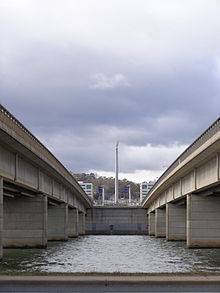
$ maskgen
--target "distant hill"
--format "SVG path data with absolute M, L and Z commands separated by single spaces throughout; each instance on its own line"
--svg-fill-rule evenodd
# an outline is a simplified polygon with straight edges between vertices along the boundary
M 97 176 L 96 174 L 92 173 L 88 174 L 84 173 L 72 173 L 74 177 L 75 177 L 77 181 L 82 181 L 86 183 L 93 183 L 94 189 L 94 198 L 97 199 L 98 197 L 98 186 L 103 185 L 104 185 L 105 189 L 105 198 L 108 199 L 113 199 L 114 197 L 115 180 L 113 177 L 109 177 Z M 131 181 L 126 180 L 128 179 L 122 179 L 124 180 L 119 180 L 119 196 L 120 198 L 125 197 L 123 198 L 128 198 L 128 194 L 124 192 L 124 188 L 125 186 L 130 184 L 131 186 L 131 195 L 132 199 L 138 199 L 139 195 L 140 185 Z

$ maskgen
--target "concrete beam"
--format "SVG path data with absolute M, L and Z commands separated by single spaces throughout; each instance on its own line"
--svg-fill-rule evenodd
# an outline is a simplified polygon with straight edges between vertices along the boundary
M 78 214 L 78 234 L 80 235 L 84 235 L 85 233 L 85 213 L 84 213 L 80 211 Z
M 51 241 L 67 241 L 68 239 L 68 206 L 65 202 L 56 206 L 48 204 L 48 240 Z
M 159 208 L 155 210 L 155 237 L 166 237 L 166 208 L 161 209 Z
M 192 248 L 202 247 L 207 248 L 216 247 L 220 247 L 220 194 L 214 196 L 205 197 L 193 194 L 189 194 L 187 197 L 187 247 Z
M 184 204 L 181 205 L 177 204 L 168 203 L 166 206 L 166 240 L 176 241 L 179 240 L 186 240 L 186 205 Z
M 4 197 L 4 221 L 3 228 L 4 232 L 3 243 L 4 247 L 36 247 L 43 248 L 47 246 L 47 197 L 40 194 L 34 197 L 17 196 L 13 198 L 9 197 Z
M 68 211 L 68 237 L 77 237 L 78 235 L 78 223 L 79 219 L 78 214 L 78 210 L 73 208 L 69 208 Z
M 151 236 L 155 236 L 155 214 L 154 212 L 150 212 L 148 216 L 148 234 Z
M 3 253 L 3 178 L 0 178 L 0 259 L 2 259 Z

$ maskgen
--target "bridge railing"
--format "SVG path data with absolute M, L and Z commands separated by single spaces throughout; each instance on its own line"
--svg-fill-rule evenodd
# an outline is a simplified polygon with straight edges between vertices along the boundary
M 219 131 L 220 131 L 220 116 L 216 121 L 205 130 L 189 147 L 172 163 L 165 172 L 161 175 L 152 188 L 149 193 L 148 197 L 152 196 L 151 195 L 154 191 L 167 176 L 181 163 L 197 149 L 212 137 Z
M 53 154 L 36 138 L 33 134 L 4 107 L 0 104 L 0 121 L 1 121 L 8 127 L 12 130 L 27 143 L 30 149 L 51 166 L 73 186 L 74 186 L 77 191 L 83 196 L 85 201 L 90 205 L 91 203 L 90 199 L 87 196 L 79 185 L 75 179 L 71 174 Z

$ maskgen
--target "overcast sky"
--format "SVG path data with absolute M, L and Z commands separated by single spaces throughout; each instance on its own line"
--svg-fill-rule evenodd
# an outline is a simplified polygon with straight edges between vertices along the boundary
M 47 146 L 68 169 L 77 172 L 96 172 L 101 175 L 111 175 L 114 170 L 114 147 L 116 140 L 120 141 L 119 150 L 120 176 L 139 182 L 156 178 L 174 161 L 179 154 L 219 116 L 220 98 L 220 0 L 208 0 L 93 0 L 0 0 L 0 100 L 21 122 Z

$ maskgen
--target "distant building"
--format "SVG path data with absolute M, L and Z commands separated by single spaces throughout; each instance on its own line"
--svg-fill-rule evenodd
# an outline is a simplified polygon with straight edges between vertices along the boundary
M 156 181 L 155 179 L 154 181 L 144 182 L 143 181 L 140 185 L 140 202 L 142 202 L 142 201 L 147 195 L 155 183 Z
M 93 198 L 93 183 L 85 183 L 81 181 L 78 182 L 85 192 L 89 197 Z

